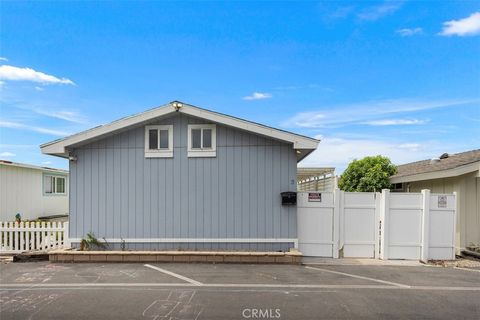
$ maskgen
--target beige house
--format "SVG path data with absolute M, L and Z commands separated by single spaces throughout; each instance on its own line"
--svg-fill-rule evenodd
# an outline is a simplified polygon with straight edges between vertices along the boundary
M 458 205 L 456 233 L 456 244 L 458 249 L 462 249 L 467 246 L 480 244 L 480 149 L 454 154 L 444 154 L 437 158 L 399 165 L 397 174 L 391 177 L 391 182 L 393 185 L 393 191 L 404 192 L 418 192 L 424 189 L 430 189 L 432 193 L 451 193 L 456 192 L 458 196 Z
M 59 220 L 66 220 L 69 208 L 68 195 L 69 190 L 68 185 L 68 179 L 69 173 L 65 170 L 28 165 L 4 160 L 0 160 L 0 221 L 5 222 L 15 221 L 15 217 L 18 212 L 21 216 L 22 220 L 50 219 Z

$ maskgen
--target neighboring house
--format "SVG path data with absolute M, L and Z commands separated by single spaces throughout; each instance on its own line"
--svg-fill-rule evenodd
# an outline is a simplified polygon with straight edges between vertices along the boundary
M 408 192 L 418 192 L 424 189 L 430 189 L 432 193 L 448 193 L 457 192 L 458 196 L 458 201 L 457 224 L 456 231 L 457 235 L 456 244 L 458 248 L 464 248 L 472 244 L 480 245 L 480 149 L 454 154 L 443 154 L 438 158 L 410 163 L 398 166 L 398 173 L 390 178 L 393 185 L 393 191 Z
M 42 167 L 8 161 L 4 160 L 0 160 L 0 221 L 15 221 L 15 217 L 18 212 L 21 216 L 21 220 L 35 220 L 39 218 L 57 217 L 66 219 L 68 212 L 68 171 L 64 170 Z
M 40 146 L 43 153 L 70 159 L 70 236 L 75 245 L 91 230 L 99 238 L 105 238 L 113 248 L 152 249 L 177 248 L 210 249 L 289 250 L 297 241 L 296 205 L 282 205 L 281 192 L 296 191 L 297 163 L 317 148 L 318 140 L 211 111 L 175 101 L 169 104 Z

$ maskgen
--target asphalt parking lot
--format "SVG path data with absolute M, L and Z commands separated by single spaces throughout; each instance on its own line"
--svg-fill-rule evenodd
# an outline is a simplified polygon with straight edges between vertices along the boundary
M 56 264 L 45 262 L 30 263 L 9 263 L 0 265 L 0 319 L 258 319 L 368 319 L 373 318 L 480 319 L 480 271 L 471 270 L 424 266 L 373 266 L 325 265 L 295 266 L 273 265 L 187 264 Z

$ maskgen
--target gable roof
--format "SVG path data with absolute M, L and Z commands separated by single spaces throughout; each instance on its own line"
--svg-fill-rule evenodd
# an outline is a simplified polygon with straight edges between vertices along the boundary
M 454 154 L 443 154 L 440 158 L 424 160 L 405 164 L 397 166 L 397 174 L 393 175 L 390 179 L 392 183 L 396 183 L 405 182 L 425 180 L 457 176 L 467 173 L 477 171 L 480 169 L 480 149 Z
M 267 126 L 235 117 L 212 111 L 177 101 L 174 101 L 168 104 L 111 122 L 67 137 L 43 144 L 40 146 L 42 153 L 68 158 L 68 147 L 114 133 L 124 128 L 140 124 L 155 118 L 162 117 L 177 112 L 209 120 L 218 123 L 233 127 L 293 144 L 293 148 L 297 150 L 297 160 L 300 160 L 317 148 L 320 141 L 316 139 Z

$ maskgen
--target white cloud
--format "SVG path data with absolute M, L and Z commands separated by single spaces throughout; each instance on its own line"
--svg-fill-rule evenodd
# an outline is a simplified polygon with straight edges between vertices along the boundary
M 416 143 L 404 143 L 397 146 L 400 148 L 408 151 L 415 152 L 419 150 L 421 146 L 420 144 Z
M 4 57 L 0 57 L 0 61 L 8 61 L 8 59 Z
M 65 78 L 59 78 L 52 75 L 49 75 L 42 72 L 36 71 L 30 68 L 24 68 L 16 67 L 8 65 L 0 65 L 0 79 L 10 81 L 29 81 L 46 84 L 65 84 L 74 85 L 74 82 L 69 79 Z
M 343 6 L 334 10 L 334 11 L 327 15 L 327 18 L 330 19 L 341 19 L 345 18 L 349 16 L 354 12 L 355 8 L 355 6 Z
M 0 144 L 0 148 L 9 149 L 21 149 L 36 148 L 39 146 L 35 144 L 28 145 L 24 144 Z
M 6 121 L 0 120 L 0 127 L 7 128 L 19 129 L 37 132 L 55 136 L 61 136 L 61 137 L 70 135 L 70 133 L 58 130 L 40 127 L 33 126 L 29 126 L 21 123 Z
M 44 88 L 37 86 L 33 87 L 36 89 L 34 90 L 40 91 L 44 91 Z
M 400 29 L 396 31 L 400 36 L 405 37 L 412 36 L 417 34 L 421 34 L 423 33 L 423 29 L 419 27 L 415 28 L 406 28 Z
M 322 86 L 318 84 L 312 83 L 313 84 L 303 85 L 294 85 L 280 86 L 273 88 L 274 90 L 281 91 L 287 91 L 302 90 L 313 89 L 320 90 L 328 92 L 330 92 L 334 91 L 333 89 L 325 86 Z
M 0 120 L 0 127 L 7 128 L 22 128 L 24 125 L 18 123 L 6 121 Z
M 17 155 L 11 152 L 1 152 L 0 155 L 0 157 L 6 157 L 4 158 L 10 157 L 14 157 Z
M 374 21 L 384 17 L 385 16 L 392 14 L 401 8 L 403 4 L 403 1 L 384 1 L 381 5 L 368 7 L 356 15 L 361 20 Z
M 365 124 L 373 126 L 389 126 L 408 125 L 419 125 L 424 124 L 428 121 L 424 120 L 414 119 L 382 119 L 380 120 L 376 120 L 368 121 L 363 124 Z
M 40 163 L 43 165 L 49 165 L 53 163 L 50 161 L 44 161 Z
M 477 102 L 480 100 L 436 100 L 428 101 L 408 99 L 392 99 L 388 100 L 382 100 L 359 103 L 347 105 L 333 105 L 322 107 L 321 110 L 298 113 L 283 123 L 281 124 L 286 127 L 316 128 L 337 127 L 352 124 L 359 124 L 380 119 L 388 115 L 407 113 L 440 108 L 464 105 L 470 103 Z
M 272 97 L 273 96 L 269 93 L 265 93 L 255 92 L 248 96 L 243 97 L 244 100 L 257 100 L 268 99 Z
M 475 12 L 468 17 L 463 19 L 447 21 L 443 23 L 443 30 L 439 34 L 443 36 L 450 36 L 454 35 L 461 36 L 467 36 L 480 35 L 480 12 Z
M 299 164 L 302 167 L 336 167 L 337 174 L 341 174 L 351 161 L 355 159 L 360 159 L 366 156 L 370 156 L 381 155 L 389 157 L 394 164 L 401 164 L 431 158 L 437 156 L 447 150 L 452 150 L 453 146 L 438 143 L 434 141 L 412 142 L 403 143 L 383 141 L 375 138 L 349 139 L 334 137 L 324 137 L 316 136 L 321 139 L 319 146 L 315 151 Z
M 80 124 L 84 124 L 88 123 L 87 119 L 82 115 L 77 112 L 74 111 L 62 110 L 57 111 L 47 110 L 39 108 L 32 108 L 31 110 L 36 113 L 42 115 L 71 122 Z
M 72 134 L 64 131 L 63 131 L 51 129 L 39 127 L 31 127 L 31 130 L 41 133 L 44 133 L 50 135 L 63 137 L 66 136 L 70 135 Z

